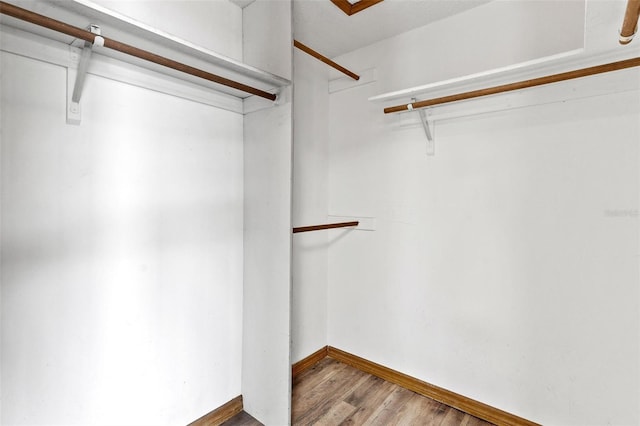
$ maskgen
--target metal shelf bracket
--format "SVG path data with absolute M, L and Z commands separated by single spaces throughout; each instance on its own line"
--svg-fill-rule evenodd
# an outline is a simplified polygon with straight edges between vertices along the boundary
M 73 70 L 70 66 L 67 70 L 67 124 L 79 125 L 81 120 L 81 114 L 80 101 L 91 56 L 93 50 L 96 46 L 100 47 L 104 46 L 104 39 L 100 36 L 101 31 L 99 26 L 91 24 L 87 29 L 92 33 L 97 35 L 93 43 L 85 41 L 81 52 L 77 70 Z
M 424 108 L 416 110 L 420 118 L 427 140 L 427 156 L 435 156 L 435 143 L 431 127 L 428 120 L 427 113 Z M 416 98 L 412 98 L 412 102 L 406 106 L 409 111 L 414 111 L 413 105 L 417 100 Z

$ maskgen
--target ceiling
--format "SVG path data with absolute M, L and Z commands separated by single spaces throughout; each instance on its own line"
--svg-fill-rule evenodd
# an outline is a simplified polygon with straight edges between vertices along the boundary
M 329 0 L 294 0 L 294 38 L 324 55 L 332 58 L 407 31 L 462 12 L 490 1 L 491 0 L 385 0 L 349 17 Z

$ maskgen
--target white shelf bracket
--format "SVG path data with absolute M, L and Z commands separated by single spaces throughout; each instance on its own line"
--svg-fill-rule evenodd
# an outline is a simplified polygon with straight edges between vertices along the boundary
M 427 113 L 424 108 L 416 110 L 420 118 L 427 140 L 427 156 L 435 156 L 435 143 L 431 127 L 428 120 Z M 412 98 L 412 103 L 408 104 L 408 109 L 413 111 L 413 105 L 417 100 L 416 98 Z
M 101 31 L 99 26 L 91 24 L 87 29 L 92 33 L 97 35 L 93 44 L 85 40 L 81 53 L 77 70 L 68 69 L 67 76 L 67 124 L 79 125 L 81 120 L 81 114 L 80 101 L 89 64 L 94 46 L 104 46 L 104 39 L 100 36 Z

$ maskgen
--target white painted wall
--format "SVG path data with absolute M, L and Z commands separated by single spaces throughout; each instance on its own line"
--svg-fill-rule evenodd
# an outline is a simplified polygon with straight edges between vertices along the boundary
M 118 12 L 124 15 L 205 48 L 242 62 L 242 38 L 243 24 L 242 9 L 228 0 L 209 0 L 205 1 L 191 0 L 93 0 L 91 1 Z
M 290 355 L 291 264 L 291 196 L 292 156 L 292 103 L 290 87 L 280 97 L 276 106 L 246 114 L 244 121 L 244 279 L 242 389 L 245 410 L 266 425 L 285 425 L 290 423 L 291 368 Z M 264 70 L 275 72 L 286 78 L 291 76 L 291 1 L 258 0 L 243 9 L 245 61 Z M 262 56 L 259 49 L 263 49 L 270 54 Z
M 88 75 L 83 100 L 83 123 L 79 126 L 65 125 L 66 77 L 65 69 L 9 54 L 2 54 L 2 378 L 3 424 L 129 424 L 185 424 L 240 394 L 243 212 L 242 116 L 200 104 Z
M 328 343 L 416 377 L 543 424 L 639 424 L 640 305 L 638 259 L 638 142 L 640 138 L 640 92 L 636 90 L 436 123 L 436 157 L 425 156 L 425 136 L 420 126 L 400 127 L 398 116 L 383 116 L 382 105 L 366 101 L 368 96 L 529 60 L 582 46 L 580 31 L 568 31 L 576 37 L 564 40 L 556 25 L 580 26 L 582 5 L 565 2 L 557 13 L 549 13 L 550 2 L 493 2 L 466 13 L 336 58 L 355 71 L 376 67 L 378 82 L 331 94 L 329 107 L 328 214 L 377 217 L 376 232 L 353 232 L 330 243 L 328 250 Z M 586 38 L 599 48 L 606 45 L 593 38 L 593 34 L 615 34 L 625 2 L 590 2 L 587 22 L 596 24 Z M 620 77 L 640 81 L 637 69 L 583 81 L 583 85 L 608 84 Z M 302 175 L 296 162 L 296 188 L 311 186 L 322 188 L 322 177 Z M 296 104 L 296 122 L 313 121 L 315 106 Z M 296 301 L 311 296 L 306 280 L 295 281 Z M 503 18 L 518 17 L 516 36 L 507 38 Z M 301 346 L 297 359 L 320 347 Z M 311 258 L 297 246 L 293 259 Z M 301 199 L 300 204 L 312 208 L 313 199 Z M 307 332 L 294 323 L 294 336 Z M 306 91 L 314 85 L 295 80 Z M 338 237 L 338 231 L 329 231 L 327 239 Z
M 584 39 L 585 2 L 581 0 L 564 0 L 560 2 L 553 0 L 524 0 L 510 1 L 498 0 L 472 9 L 455 16 L 415 29 L 336 58 L 336 62 L 357 72 L 373 67 L 377 68 L 377 94 L 409 88 L 428 83 L 494 69 L 583 47 Z M 332 71 L 332 78 L 343 77 L 336 71 Z
M 81 126 L 65 125 L 66 69 L 2 52 L 1 147 L 1 318 L 2 424 L 106 424 L 186 424 L 241 394 L 243 247 L 243 115 L 89 75 L 82 98 L 83 117 Z M 226 2 L 120 2 L 134 17 L 195 42 L 238 59 L 242 57 L 241 8 Z M 211 19 L 223 19 L 224 25 L 211 25 Z
M 329 250 L 329 343 L 419 378 L 543 424 L 638 424 L 638 325 L 637 216 L 612 217 L 611 212 L 638 211 L 637 162 L 640 108 L 638 91 L 583 101 L 570 102 L 436 124 L 437 155 L 433 158 L 425 156 L 425 140 L 419 128 L 395 133 L 378 126 L 366 133 L 339 124 L 334 126 L 330 160 L 331 209 L 366 211 L 377 218 L 378 230 L 374 233 L 353 233 Z M 356 106 L 343 97 L 331 99 L 333 119 Z
M 244 165 L 245 177 L 244 299 L 243 356 L 242 388 L 245 410 L 263 423 L 269 425 L 284 425 L 290 422 L 290 322 L 291 190 L 291 103 L 245 115 Z
M 302 226 L 327 223 L 328 192 L 327 188 L 328 158 L 328 132 L 329 98 L 327 82 L 330 70 L 327 65 L 301 51 L 294 51 L 294 143 L 293 196 L 293 226 Z M 296 233 L 293 238 L 292 274 L 293 278 L 292 299 L 292 362 L 296 362 L 327 345 L 327 250 L 330 243 L 327 232 Z
M 244 38 L 243 51 L 243 62 L 287 79 L 291 79 L 292 73 L 292 0 L 257 0 L 243 9 L 243 34 Z

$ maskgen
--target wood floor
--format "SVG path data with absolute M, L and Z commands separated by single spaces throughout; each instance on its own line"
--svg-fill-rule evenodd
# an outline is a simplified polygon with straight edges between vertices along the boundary
M 330 358 L 325 358 L 313 367 L 297 376 L 293 381 L 292 402 L 292 425 L 320 425 L 329 426 L 364 425 L 389 426 L 393 425 L 438 426 L 487 426 L 491 424 L 450 407 L 405 389 Z M 222 425 L 226 426 L 258 426 L 262 424 L 245 413 L 241 413 Z

